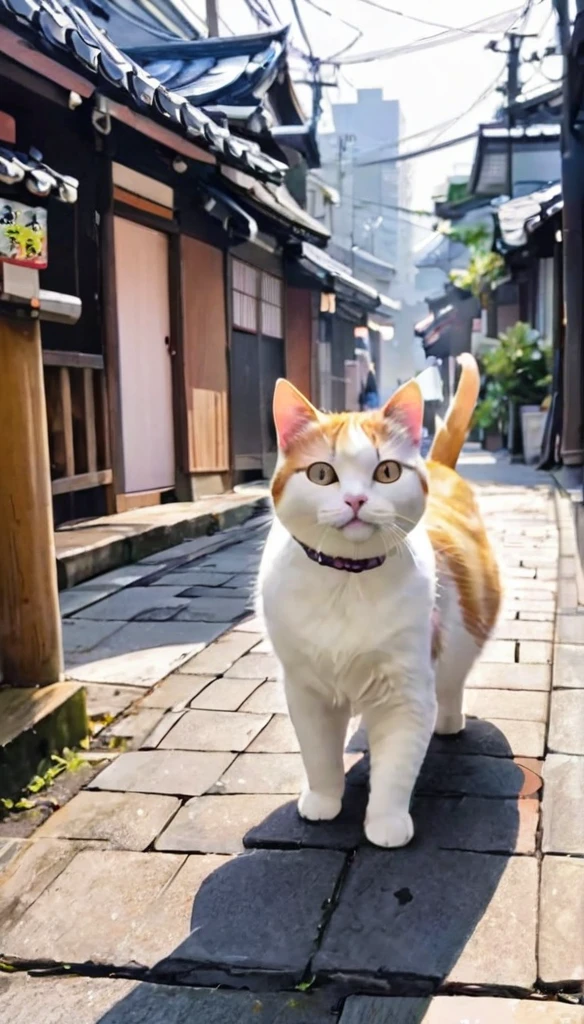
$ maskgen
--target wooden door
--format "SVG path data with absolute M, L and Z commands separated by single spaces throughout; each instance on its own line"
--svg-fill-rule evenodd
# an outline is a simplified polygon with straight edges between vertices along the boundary
M 175 486 L 175 466 L 170 327 L 168 272 L 168 236 L 163 233 L 116 216 L 114 222 L 121 410 L 124 477 L 124 489 L 126 493 L 167 489 Z

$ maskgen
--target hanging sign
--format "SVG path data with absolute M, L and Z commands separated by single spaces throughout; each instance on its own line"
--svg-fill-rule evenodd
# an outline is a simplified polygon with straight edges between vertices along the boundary
M 32 207 L 0 197 L 0 261 L 34 269 L 41 270 L 47 268 L 47 212 L 44 208 Z

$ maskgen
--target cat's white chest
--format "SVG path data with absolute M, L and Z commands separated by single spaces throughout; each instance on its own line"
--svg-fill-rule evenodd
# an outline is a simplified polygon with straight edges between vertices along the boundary
M 421 537 L 415 554 L 393 555 L 379 568 L 355 574 L 324 567 L 311 562 L 297 544 L 276 524 L 267 542 L 259 576 L 259 604 L 269 637 L 285 671 L 300 675 L 305 683 L 330 693 L 332 699 L 347 700 L 354 706 L 377 698 L 399 684 L 401 664 L 415 646 L 428 644 L 430 614 L 434 600 L 434 568 L 432 551 L 427 538 Z

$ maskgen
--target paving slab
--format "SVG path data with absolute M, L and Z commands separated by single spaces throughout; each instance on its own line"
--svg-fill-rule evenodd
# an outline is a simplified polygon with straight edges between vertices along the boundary
M 199 569 L 192 565 L 188 565 L 183 568 L 178 568 L 164 575 L 160 576 L 157 580 L 157 585 L 162 586 L 170 586 L 180 588 L 182 593 L 187 588 L 197 586 L 201 587 L 218 588 L 232 579 L 232 574 L 207 571 Z
M 412 812 L 416 833 L 416 842 L 434 845 L 444 850 L 455 850 L 482 853 L 516 853 L 526 855 L 534 855 L 536 848 L 536 836 L 539 819 L 539 803 L 535 800 L 492 799 L 479 797 L 453 797 L 435 798 L 417 796 L 413 803 Z
M 180 719 L 184 715 L 184 710 L 174 710 L 174 709 L 165 713 L 151 732 L 143 741 L 140 745 L 143 750 L 155 749 L 170 730 Z
M 575 754 L 584 756 L 584 689 L 575 689 L 559 690 L 555 689 L 552 693 L 548 745 L 550 751 L 562 753 Z
M 114 684 L 84 683 L 84 688 L 86 696 L 86 706 L 89 717 L 96 718 L 109 714 L 116 715 L 124 711 L 133 703 L 146 693 L 146 688 L 133 687 Z
M 233 629 L 237 632 L 244 632 L 258 634 L 263 634 L 263 624 L 261 620 L 257 615 L 248 619 L 245 619 L 235 625 Z
M 548 1001 L 531 1001 L 490 997 L 436 997 L 432 999 L 365 996 L 350 996 L 345 1003 L 339 1024 L 584 1024 L 584 1007 Z
M 250 634 L 231 631 L 211 645 L 203 652 L 190 659 L 182 665 L 180 671 L 187 674 L 220 675 L 226 672 L 240 657 L 248 652 L 261 638 L 259 634 Z
M 300 754 L 290 753 L 277 754 L 269 753 L 245 753 L 238 756 L 231 766 L 213 788 L 213 792 L 231 794 L 244 794 L 265 793 L 298 795 L 304 782 L 304 771 Z
M 178 809 L 179 801 L 169 796 L 144 795 L 135 793 L 91 792 L 85 791 L 79 793 L 67 804 L 51 816 L 36 833 L 39 838 L 48 837 L 107 841 L 112 847 L 123 850 L 140 851 L 145 850 L 162 830 Z
M 179 750 L 220 751 L 243 751 L 269 721 L 269 716 L 255 715 L 234 712 L 195 710 L 187 710 L 158 744 L 160 748 Z
M 76 620 L 121 621 L 129 621 L 141 614 L 156 609 L 167 609 L 169 619 L 179 610 L 187 605 L 187 599 L 176 598 L 181 588 L 153 586 L 136 586 L 124 589 L 117 593 L 87 607 L 79 611 L 76 616 Z
M 98 682 L 112 682 L 149 687 L 162 680 L 190 656 L 200 651 L 228 628 L 228 624 L 161 622 L 144 623 L 133 622 L 124 625 L 103 642 L 84 655 L 79 653 L 68 658 L 68 675 L 81 681 Z M 112 626 L 112 623 L 92 623 L 75 620 L 75 625 L 97 627 Z
M 184 857 L 172 854 L 145 854 L 122 851 L 81 851 L 23 916 L 6 938 L 6 951 L 13 956 L 61 961 L 72 964 L 89 961 L 120 965 L 133 961 L 151 966 L 175 948 L 188 932 L 192 902 L 198 887 L 206 876 L 224 863 L 222 858 L 194 858 L 191 865 Z M 182 867 L 188 869 L 181 879 Z
M 266 681 L 253 693 L 242 709 L 243 710 L 256 713 L 287 714 L 287 707 L 284 690 L 282 683 L 278 681 Z
M 66 655 L 75 655 L 90 651 L 103 643 L 106 639 L 111 637 L 126 624 L 121 620 L 116 622 L 94 622 L 77 618 L 67 618 L 62 621 L 63 649 Z
M 549 691 L 551 684 L 551 668 L 547 665 L 515 664 L 486 664 L 480 661 L 471 672 L 466 683 L 466 688 L 488 688 L 512 690 L 541 691 Z
M 198 796 L 204 794 L 220 778 L 234 758 L 234 754 L 217 752 L 200 752 L 182 751 L 179 755 L 174 751 L 149 750 L 128 752 L 121 755 L 91 782 L 90 788 L 108 791 L 185 796 Z
M 511 640 L 490 639 L 485 645 L 481 654 L 481 661 L 485 664 L 507 664 L 515 662 L 515 642 Z
M 163 710 L 182 710 L 214 679 L 213 675 L 203 676 L 188 676 L 178 673 L 173 673 L 156 686 L 140 703 L 140 707 L 151 708 L 159 708 Z
M 245 701 L 261 684 L 260 680 L 220 678 L 210 684 L 190 702 L 190 707 L 197 709 L 220 711 L 236 711 L 241 708 Z
M 187 802 L 156 841 L 156 850 L 191 853 L 209 853 L 236 854 L 244 849 L 243 836 L 268 817 L 279 810 L 286 801 L 287 797 L 264 794 L 261 795 L 201 796 Z
M 554 652 L 553 686 L 559 688 L 569 688 L 584 689 L 584 655 L 580 646 L 560 643 L 556 644 Z
M 218 598 L 213 595 L 208 598 L 199 598 L 189 599 L 178 613 L 175 621 L 202 622 L 230 622 L 241 617 L 247 611 L 247 602 L 241 599 L 231 598 Z
M 228 676 L 238 678 L 248 678 L 277 679 L 279 672 L 279 668 L 277 660 L 273 655 L 252 653 L 254 654 L 246 654 L 234 663 L 225 674 Z
M 431 749 L 445 753 L 483 754 L 504 757 L 519 755 L 531 757 L 543 757 L 545 744 L 545 726 L 543 722 L 504 719 L 488 721 L 476 718 L 467 718 L 465 730 L 457 736 L 451 737 L 433 736 Z
M 192 933 L 166 962 L 171 970 L 173 961 L 181 964 L 182 969 L 191 962 L 194 970 L 188 975 L 189 983 L 194 983 L 205 967 L 213 966 L 218 977 L 234 968 L 250 972 L 267 970 L 287 984 L 300 980 L 315 948 L 324 905 L 331 898 L 345 861 L 343 854 L 328 850 L 270 851 L 255 850 L 230 860 L 201 886 L 193 906 Z
M 551 642 L 544 642 L 527 640 L 519 642 L 519 662 L 523 664 L 529 664 L 538 665 L 551 664 L 553 647 Z
M 30 1024 L 33 1020 L 47 1024 L 64 1024 L 67 1020 L 78 1024 L 336 1024 L 339 1016 L 331 1011 L 338 1000 L 320 993 L 274 993 L 232 992 L 213 989 L 199 989 L 105 978 L 40 978 L 24 975 L 0 977 L 0 998 L 10 1024 Z
M 297 810 L 297 801 L 288 795 L 275 796 L 271 798 L 280 801 L 272 812 L 263 818 L 258 818 L 243 838 L 244 846 L 249 847 L 290 849 L 304 847 L 322 849 L 352 850 L 363 841 L 363 824 L 368 793 L 365 788 L 348 786 L 345 791 L 341 813 L 335 820 L 311 823 L 301 818 Z M 216 799 L 245 799 L 245 797 L 227 797 L 221 796 Z
M 138 747 L 154 729 L 163 716 L 163 711 L 159 709 L 147 708 L 135 708 L 104 730 L 104 741 L 113 736 L 133 740 Z
M 248 752 L 275 753 L 298 753 L 300 749 L 297 737 L 292 724 L 288 716 L 279 714 L 272 717 L 268 724 L 249 746 Z
M 110 584 L 105 584 L 101 586 L 96 585 L 90 589 L 78 587 L 59 592 L 59 603 L 61 615 L 64 618 L 73 615 L 95 603 L 107 597 L 118 589 Z
M 344 971 L 388 977 L 397 974 L 413 977 L 447 979 L 454 983 L 508 985 L 529 990 L 536 981 L 536 928 L 538 868 L 535 858 L 438 851 L 423 845 L 395 851 L 360 849 L 351 866 L 314 963 L 315 972 L 334 976 Z
M 584 645 L 584 614 L 577 614 L 562 614 L 558 615 L 556 625 L 556 642 L 563 643 L 575 645 Z
M 465 692 L 464 702 L 465 712 L 469 715 L 490 720 L 505 720 L 546 723 L 547 719 L 549 699 L 548 693 L 543 691 L 528 691 L 467 688 Z
M 557 986 L 567 982 L 584 982 L 584 859 L 545 856 L 543 860 L 540 896 L 539 961 L 539 976 L 544 983 Z
M 509 620 L 501 619 L 497 625 L 495 633 L 495 637 L 500 640 L 531 641 L 546 641 L 551 642 L 553 639 L 554 628 L 552 622 L 534 622 L 518 620 Z
M 88 848 L 92 845 L 79 840 L 74 841 L 48 838 L 25 841 L 16 856 L 12 858 L 2 875 L 0 881 L 0 933 L 3 939 L 28 909 L 55 880 L 81 850 Z M 6 951 L 2 940 L 3 951 Z
M 510 759 L 481 755 L 449 754 L 429 753 L 422 768 L 416 789 L 422 795 L 455 795 L 482 796 L 492 798 L 515 798 L 524 793 L 527 771 L 522 764 Z M 359 764 L 353 771 L 361 769 Z
M 582 811 L 582 795 L 584 791 L 584 758 L 565 754 L 548 754 L 544 765 L 543 827 L 542 849 L 546 853 L 584 855 L 584 815 Z

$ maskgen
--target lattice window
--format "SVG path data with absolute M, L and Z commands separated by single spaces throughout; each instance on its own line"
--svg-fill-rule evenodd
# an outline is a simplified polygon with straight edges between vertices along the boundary
M 238 260 L 233 260 L 233 284 L 232 288 L 233 302 L 233 327 L 257 334 L 258 326 L 257 302 L 258 290 L 258 270 Z
M 261 279 L 261 331 L 263 335 L 274 338 L 283 338 L 282 283 L 281 279 L 263 271 Z

